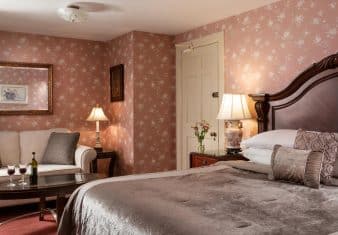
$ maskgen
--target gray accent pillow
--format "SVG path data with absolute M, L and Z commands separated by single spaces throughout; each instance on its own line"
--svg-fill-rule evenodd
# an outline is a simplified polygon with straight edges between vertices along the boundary
M 323 158 L 323 152 L 316 152 L 309 150 L 301 150 L 285 147 L 280 146 L 282 145 L 275 145 L 272 156 L 271 161 L 272 171 L 274 180 L 281 180 L 303 184 L 309 187 L 314 188 L 319 188 L 320 184 L 320 180 Z
M 75 133 L 60 133 L 52 132 L 49 138 L 47 146 L 44 154 L 42 159 L 42 163 L 45 164 L 51 164 L 70 165 L 74 165 L 75 152 L 79 139 L 80 135 L 81 134 L 77 132 Z
M 331 185 L 332 176 L 337 177 L 338 175 L 336 163 L 336 159 L 338 158 L 338 133 L 318 132 L 307 131 L 299 129 L 295 140 L 294 147 L 296 149 L 318 151 L 322 152 L 324 156 L 322 169 L 321 172 L 321 179 L 322 183 L 327 185 Z

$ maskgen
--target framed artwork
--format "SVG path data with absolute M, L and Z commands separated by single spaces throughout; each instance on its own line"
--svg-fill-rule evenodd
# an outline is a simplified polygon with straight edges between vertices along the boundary
M 9 62 L 0 61 L 0 115 L 47 115 L 52 114 L 52 91 L 53 69 L 52 64 Z
M 117 65 L 110 68 L 110 92 L 111 102 L 122 101 L 124 100 L 124 65 L 122 64 L 118 65 Z
M 16 85 L 4 84 L 0 84 L 0 92 L 1 96 L 0 99 L 0 103 L 5 104 L 28 104 L 28 86 L 24 85 Z

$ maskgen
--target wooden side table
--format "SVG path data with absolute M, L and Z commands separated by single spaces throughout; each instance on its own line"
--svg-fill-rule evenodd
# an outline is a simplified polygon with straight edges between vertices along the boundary
M 97 161 L 101 159 L 110 159 L 109 168 L 109 177 L 115 176 L 114 175 L 114 173 L 115 163 L 118 156 L 117 152 L 113 151 L 108 151 L 102 150 L 104 151 L 97 151 L 97 155 L 95 159 L 92 162 L 92 171 L 93 173 L 97 173 Z
M 236 154 L 229 154 L 223 153 L 225 154 L 204 153 L 191 152 L 190 155 L 190 167 L 193 168 L 197 167 L 206 166 L 213 164 L 219 161 L 224 161 L 243 160 L 248 161 L 248 159 L 243 156 L 244 155 L 238 153 Z

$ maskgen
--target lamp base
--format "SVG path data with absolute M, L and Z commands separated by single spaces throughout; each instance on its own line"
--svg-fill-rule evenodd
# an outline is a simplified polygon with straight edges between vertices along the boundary
M 102 152 L 103 150 L 103 148 L 101 147 L 94 147 L 94 150 L 97 152 Z
M 94 149 L 98 152 L 102 152 L 103 150 L 103 149 L 100 142 L 100 132 L 98 131 L 96 131 L 96 143 Z
M 240 121 L 231 121 L 227 122 L 227 128 L 225 129 L 226 145 L 226 151 L 229 153 L 236 153 L 240 152 L 240 145 L 242 138 L 242 136 L 243 134 L 241 129 L 242 125 Z

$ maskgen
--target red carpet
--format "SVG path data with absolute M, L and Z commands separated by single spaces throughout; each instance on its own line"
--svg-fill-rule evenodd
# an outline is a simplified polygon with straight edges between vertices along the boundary
M 30 213 L 23 216 L 17 217 L 13 219 L 5 221 L 0 224 L 0 235 L 56 235 L 57 227 L 56 223 L 53 218 L 51 214 L 46 214 L 44 217 L 44 221 L 39 221 L 39 213 Z

